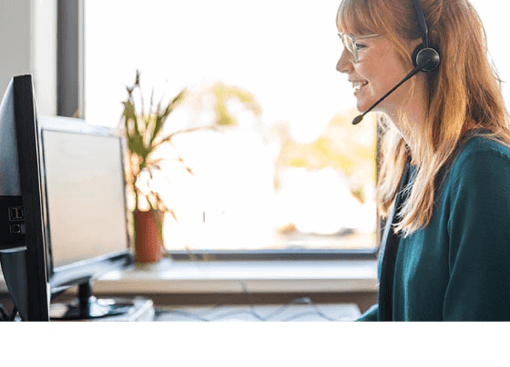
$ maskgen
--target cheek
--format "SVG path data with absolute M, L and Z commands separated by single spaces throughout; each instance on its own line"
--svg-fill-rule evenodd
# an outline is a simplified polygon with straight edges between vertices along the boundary
M 369 82 L 368 88 L 374 92 L 379 92 L 384 86 L 388 84 L 387 69 L 389 68 L 383 68 L 379 65 L 375 64 L 376 65 L 367 65 L 360 71 L 360 75 Z
M 378 83 L 382 85 L 394 84 L 398 78 L 397 74 L 395 72 L 395 67 L 393 66 L 388 66 L 388 64 L 384 63 L 385 64 L 380 64 L 379 67 L 378 72 L 379 78 L 376 78 Z
M 389 47 L 369 50 L 366 55 L 367 56 L 365 65 L 363 65 L 366 75 L 373 78 L 382 84 L 397 80 L 397 82 L 404 78 L 413 66 L 410 60 L 407 62 L 402 61 L 395 50 Z
M 387 92 L 401 81 L 407 74 L 407 73 L 403 66 L 395 60 L 382 60 L 379 62 L 372 65 L 371 64 L 371 68 L 367 68 L 366 73 L 366 77 L 370 82 L 372 90 L 376 91 L 380 93 Z

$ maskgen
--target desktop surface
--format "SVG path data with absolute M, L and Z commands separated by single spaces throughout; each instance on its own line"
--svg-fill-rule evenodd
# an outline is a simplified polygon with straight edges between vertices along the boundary
M 288 303 L 279 305 L 216 305 L 194 306 L 169 306 L 157 307 L 155 315 L 155 321 L 174 322 L 324 322 L 353 321 L 358 318 L 361 314 L 357 305 L 353 304 L 314 304 L 310 299 L 304 298 L 299 298 Z
M 304 315 L 305 311 L 313 311 L 312 306 L 304 304 L 290 304 L 293 299 L 305 294 L 310 295 L 317 306 L 332 319 L 354 319 L 376 301 L 377 288 L 377 262 L 365 260 L 359 261 L 291 262 L 269 261 L 241 262 L 206 262 L 176 261 L 165 257 L 161 262 L 150 264 L 134 264 L 123 270 L 112 271 L 94 282 L 95 295 L 102 298 L 121 297 L 142 297 L 153 300 L 155 307 L 155 319 L 161 321 L 200 321 L 196 316 L 213 321 L 256 321 L 257 317 L 249 313 L 250 307 L 247 301 L 250 299 L 263 319 L 283 306 L 287 310 L 278 314 L 281 319 L 291 319 L 293 312 L 303 313 L 302 321 L 321 321 L 321 317 L 314 316 L 312 312 Z M 5 285 L 0 278 L 0 292 L 6 292 Z M 231 312 L 233 317 L 228 318 L 224 315 Z

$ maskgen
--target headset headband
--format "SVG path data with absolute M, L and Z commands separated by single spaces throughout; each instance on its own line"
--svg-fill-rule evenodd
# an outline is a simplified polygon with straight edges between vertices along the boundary
M 429 46 L 428 29 L 423 11 L 419 3 L 419 0 L 413 0 L 413 3 L 418 20 L 419 26 L 420 26 L 422 42 L 425 48 L 428 48 Z

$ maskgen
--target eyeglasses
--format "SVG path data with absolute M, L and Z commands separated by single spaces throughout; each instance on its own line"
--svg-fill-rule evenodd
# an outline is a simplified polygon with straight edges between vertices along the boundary
M 357 43 L 357 40 L 379 37 L 381 34 L 374 34 L 361 36 L 357 36 L 357 37 L 352 34 L 337 33 L 341 39 L 344 46 L 354 57 L 354 61 L 355 63 L 359 62 L 358 50 L 366 46 Z

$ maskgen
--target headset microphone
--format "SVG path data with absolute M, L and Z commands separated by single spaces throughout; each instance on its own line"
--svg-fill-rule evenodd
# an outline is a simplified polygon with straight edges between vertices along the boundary
M 401 81 L 367 110 L 353 119 L 352 124 L 355 125 L 359 124 L 363 119 L 365 115 L 369 112 L 385 99 L 398 88 L 409 79 L 420 71 L 426 71 L 435 69 L 439 64 L 439 55 L 436 50 L 429 48 L 425 49 L 422 49 L 420 53 L 418 53 L 418 65 Z M 431 49 L 434 52 L 426 52 Z
M 404 83 L 409 79 L 420 71 L 429 72 L 437 68 L 440 63 L 440 56 L 438 51 L 429 45 L 428 29 L 424 14 L 418 0 L 413 0 L 413 5 L 416 13 L 421 34 L 422 42 L 414 51 L 412 57 L 414 68 L 407 76 L 366 111 L 355 118 L 352 122 L 353 125 L 357 125 L 363 120 L 364 116 L 374 108 Z

